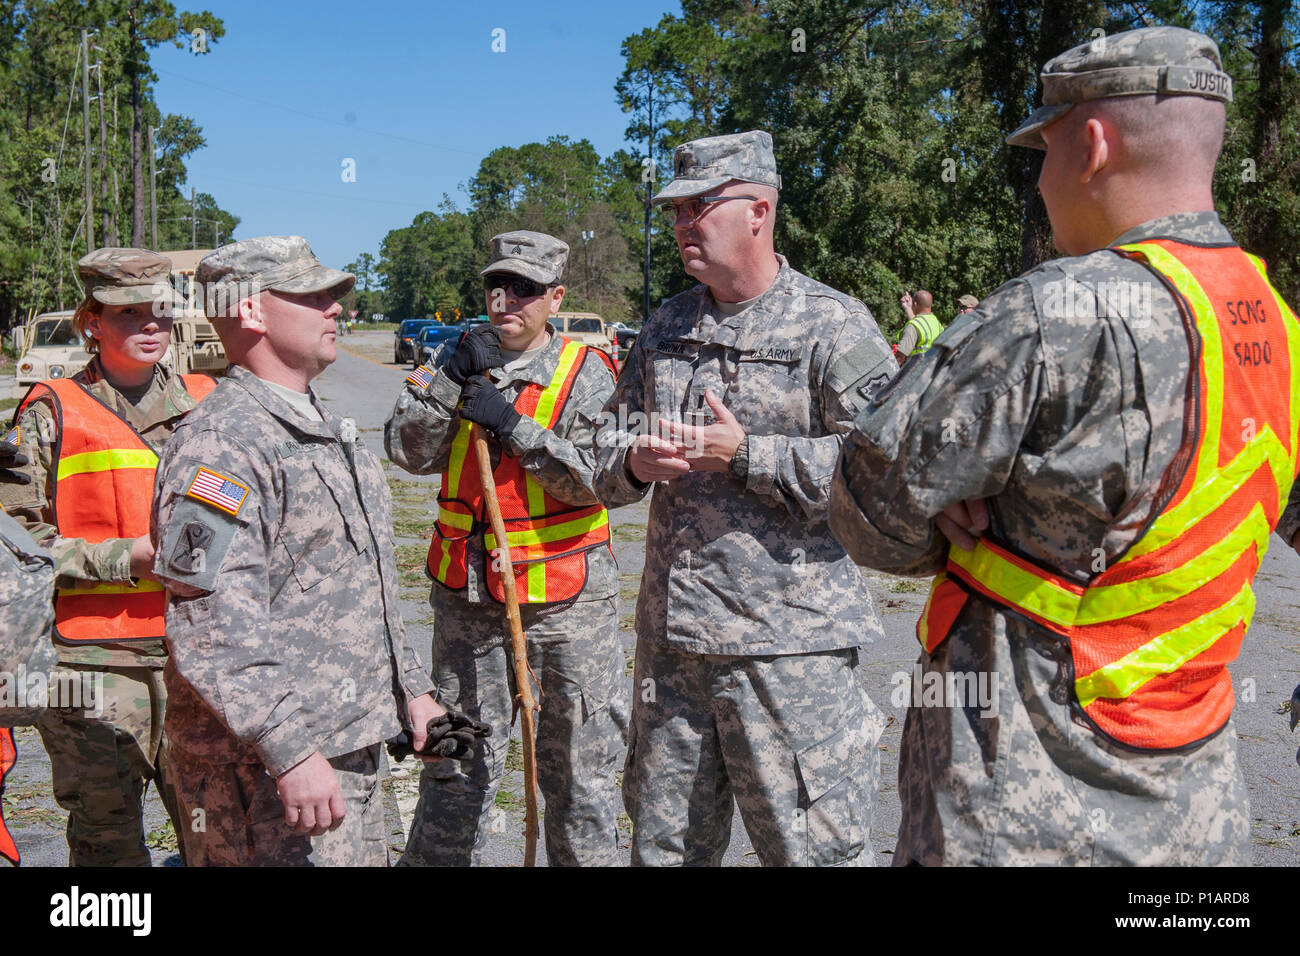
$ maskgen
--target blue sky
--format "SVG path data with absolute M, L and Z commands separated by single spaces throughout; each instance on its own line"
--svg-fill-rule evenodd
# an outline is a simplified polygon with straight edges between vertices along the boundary
M 163 112 L 187 114 L 201 126 L 208 145 L 188 158 L 190 183 L 242 219 L 237 235 L 304 234 L 323 262 L 339 268 L 366 250 L 375 256 L 386 231 L 407 225 L 419 211 L 435 209 L 445 192 L 463 209 L 467 200 L 461 186 L 474 174 L 481 159 L 497 147 L 544 140 L 557 134 L 589 139 L 603 157 L 623 146 L 627 118 L 616 104 L 613 86 L 624 65 L 619 52 L 622 39 L 681 9 L 676 0 L 608 0 L 604 2 L 280 2 L 273 0 L 176 0 L 178 10 L 209 10 L 224 21 L 226 35 L 204 57 L 166 46 L 153 51 L 157 100 Z M 505 30 L 505 53 L 492 52 L 493 30 Z M 356 182 L 343 182 L 344 159 L 354 159 Z

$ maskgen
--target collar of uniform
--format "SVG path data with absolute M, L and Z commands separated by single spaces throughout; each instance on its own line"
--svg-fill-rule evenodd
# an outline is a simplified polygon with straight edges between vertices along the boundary
M 308 422 L 300 414 L 262 382 L 255 374 L 237 365 L 230 365 L 226 375 L 239 384 L 269 413 L 299 433 L 322 438 L 336 438 L 335 422 L 330 413 L 319 401 L 315 403 L 325 420 L 321 422 Z
M 563 346 L 563 338 L 548 321 L 547 328 L 550 333 L 550 339 L 546 346 L 527 364 L 511 372 L 508 379 L 502 381 L 506 383 L 513 382 L 535 383 L 544 386 L 549 384 L 558 366 Z
M 1221 222 L 1217 213 L 1213 211 L 1198 211 L 1161 216 L 1131 228 L 1108 244 L 1114 246 L 1158 238 L 1169 238 L 1201 245 L 1216 245 L 1235 244 L 1231 235 Z
M 775 255 L 779 265 L 779 271 L 769 286 L 748 308 L 734 315 L 723 317 L 717 324 L 719 329 L 726 328 L 738 331 L 744 331 L 764 322 L 770 315 L 779 318 L 785 317 L 787 304 L 784 300 L 783 292 L 787 289 L 794 274 L 785 257 L 779 253 Z M 705 309 L 712 298 L 711 292 L 702 304 Z
M 94 395 L 130 419 L 148 419 L 155 403 L 165 395 L 178 413 L 187 412 L 197 405 L 197 401 L 182 387 L 181 378 L 161 363 L 154 366 L 152 384 L 159 389 L 153 398 L 134 406 L 119 393 L 106 378 L 99 355 L 95 354 L 84 368 L 72 378 L 86 387 Z M 138 427 L 142 421 L 136 420 L 131 423 Z

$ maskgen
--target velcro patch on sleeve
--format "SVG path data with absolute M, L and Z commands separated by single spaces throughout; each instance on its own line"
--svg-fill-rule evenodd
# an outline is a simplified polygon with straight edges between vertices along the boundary
M 420 389 L 427 389 L 433 380 L 433 373 L 426 366 L 421 365 L 406 378 L 406 382 Z
M 4 436 L 3 441 L 13 446 L 17 447 L 20 443 L 20 431 L 19 426 L 15 425 Z
M 196 500 L 233 516 L 237 516 L 249 498 L 249 488 L 235 479 L 200 465 L 185 492 L 186 497 Z

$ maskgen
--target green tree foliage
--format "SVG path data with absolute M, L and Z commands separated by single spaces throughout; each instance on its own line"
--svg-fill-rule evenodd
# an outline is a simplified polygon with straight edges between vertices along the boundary
M 190 248 L 193 223 L 197 246 L 211 245 L 215 228 L 224 241 L 229 239 L 239 220 L 219 207 L 213 197 L 199 192 L 193 205 L 186 184 L 185 158 L 204 144 L 201 129 L 188 117 L 160 114 L 153 97 L 148 50 L 167 41 L 202 55 L 225 33 L 221 21 L 208 13 L 178 12 L 172 4 L 142 0 L 28 0 L 0 5 L 0 331 L 21 320 L 31 311 L 70 306 L 81 296 L 74 261 L 85 253 L 88 224 L 96 245 L 149 245 L 147 129 L 157 126 L 158 247 Z M 85 155 L 83 136 L 81 30 L 90 30 L 90 153 Z M 86 163 L 90 165 L 94 218 L 85 221 L 84 176 Z

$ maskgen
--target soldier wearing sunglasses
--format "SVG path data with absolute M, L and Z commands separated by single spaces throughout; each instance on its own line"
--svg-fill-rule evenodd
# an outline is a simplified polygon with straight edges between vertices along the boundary
M 662 205 L 675 233 L 683 265 L 701 284 L 664 303 L 645 325 L 625 364 L 605 414 L 628 426 L 657 416 L 654 428 L 627 427 L 600 445 L 596 489 L 607 506 L 631 504 L 653 489 L 643 583 L 638 604 L 635 694 L 623 794 L 633 824 L 633 865 L 718 865 L 728 845 L 734 802 L 763 865 L 863 864 L 873 860 L 869 836 L 878 778 L 876 742 L 884 721 L 861 687 L 859 647 L 883 633 L 865 583 L 828 527 L 828 493 L 843 434 L 897 367 L 873 317 L 861 302 L 798 273 L 773 248 L 773 226 L 780 182 L 768 133 L 750 132 L 686 142 L 674 152 L 676 178 L 652 202 Z
M 454 350 L 443 346 L 431 368 L 421 367 L 409 377 L 386 428 L 386 447 L 391 460 L 414 474 L 441 474 L 439 509 L 428 560 L 434 618 L 433 656 L 437 698 L 494 728 L 472 759 L 426 764 L 403 865 L 465 865 L 482 862 L 508 746 L 514 688 L 502 580 L 492 556 L 498 545 L 489 530 L 469 434 L 473 422 L 488 432 L 497 491 L 506 525 L 531 667 L 541 684 L 537 753 L 547 859 L 551 865 L 612 865 L 618 858 L 615 770 L 627 727 L 625 663 L 617 635 L 618 573 L 609 544 L 608 516 L 592 490 L 596 421 L 614 386 L 614 374 L 605 354 L 563 338 L 548 321 L 560 310 L 568 245 L 549 235 L 518 230 L 493 237 L 491 262 L 483 272 L 490 323 L 468 332 Z

